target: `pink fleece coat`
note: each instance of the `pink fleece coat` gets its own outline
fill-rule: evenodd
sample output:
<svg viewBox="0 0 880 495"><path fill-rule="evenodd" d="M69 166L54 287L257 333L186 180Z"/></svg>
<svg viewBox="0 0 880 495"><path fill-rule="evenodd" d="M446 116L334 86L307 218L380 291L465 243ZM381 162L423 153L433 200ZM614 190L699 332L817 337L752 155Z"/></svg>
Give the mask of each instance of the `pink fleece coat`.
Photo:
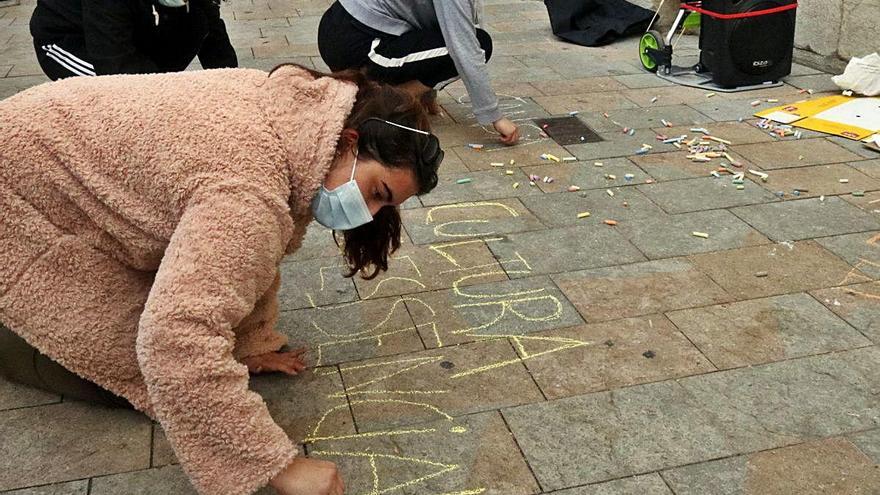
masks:
<svg viewBox="0 0 880 495"><path fill-rule="evenodd" d="M298 248L311 217L309 201L326 176L345 120L353 105L357 87L331 78L316 79L300 68L286 67L269 76L263 71L234 69L157 75L81 77L38 86L0 102L0 320L28 342L69 369L123 397L161 423L180 462L201 494L250 495L283 469L298 453L293 443L271 417L262 398L248 389L248 371L239 359L280 349L286 339L273 330L277 317L278 266L284 254Z"/></svg>

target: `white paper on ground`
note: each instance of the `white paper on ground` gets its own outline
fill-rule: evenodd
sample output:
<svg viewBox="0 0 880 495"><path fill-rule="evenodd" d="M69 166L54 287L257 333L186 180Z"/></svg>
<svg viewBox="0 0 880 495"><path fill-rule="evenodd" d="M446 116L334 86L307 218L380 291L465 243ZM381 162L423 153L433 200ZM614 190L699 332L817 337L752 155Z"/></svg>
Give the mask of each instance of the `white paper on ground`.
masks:
<svg viewBox="0 0 880 495"><path fill-rule="evenodd" d="M880 131L880 98L857 98L845 103L816 114L813 118L857 127L871 131Z"/></svg>
<svg viewBox="0 0 880 495"><path fill-rule="evenodd" d="M797 115L781 111L777 111L762 117L773 121L784 124L790 124L797 121L802 119L804 117Z"/></svg>

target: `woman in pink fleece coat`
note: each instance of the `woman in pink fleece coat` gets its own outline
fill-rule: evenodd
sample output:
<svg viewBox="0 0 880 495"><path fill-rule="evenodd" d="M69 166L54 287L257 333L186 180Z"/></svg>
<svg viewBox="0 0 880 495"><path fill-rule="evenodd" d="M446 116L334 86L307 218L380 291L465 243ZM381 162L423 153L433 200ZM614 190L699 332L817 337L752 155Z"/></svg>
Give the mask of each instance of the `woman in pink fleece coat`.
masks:
<svg viewBox="0 0 880 495"><path fill-rule="evenodd" d="M275 331L280 260L299 247L312 216L342 233L343 254L354 273L373 275L387 268L388 255L399 246L401 226L397 206L412 195L426 193L437 184L436 170L442 157L436 138L423 130L428 126L420 105L396 89L368 82L355 73L326 76L295 66L282 66L269 74L257 70L237 69L152 75L74 78L29 89L0 103L0 321L29 344L65 368L119 396L161 423L181 464L200 494L248 495L270 482L281 494L342 494L342 482L331 463L300 458L294 444L271 418L263 400L248 388L248 371L302 371L300 353L277 353L287 340Z"/></svg>

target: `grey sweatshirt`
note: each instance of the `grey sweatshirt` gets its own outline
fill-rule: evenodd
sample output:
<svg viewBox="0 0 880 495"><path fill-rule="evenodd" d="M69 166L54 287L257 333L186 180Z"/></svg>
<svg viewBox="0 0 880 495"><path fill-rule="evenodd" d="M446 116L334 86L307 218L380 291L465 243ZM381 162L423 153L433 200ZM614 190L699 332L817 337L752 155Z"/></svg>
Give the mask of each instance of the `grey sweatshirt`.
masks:
<svg viewBox="0 0 880 495"><path fill-rule="evenodd" d="M475 29L481 15L477 0L339 0L340 4L358 21L378 31L397 36L414 29L440 29L450 55L471 99L474 114L481 124L490 124L503 117L498 107L498 100L491 86L484 53L478 42Z"/></svg>

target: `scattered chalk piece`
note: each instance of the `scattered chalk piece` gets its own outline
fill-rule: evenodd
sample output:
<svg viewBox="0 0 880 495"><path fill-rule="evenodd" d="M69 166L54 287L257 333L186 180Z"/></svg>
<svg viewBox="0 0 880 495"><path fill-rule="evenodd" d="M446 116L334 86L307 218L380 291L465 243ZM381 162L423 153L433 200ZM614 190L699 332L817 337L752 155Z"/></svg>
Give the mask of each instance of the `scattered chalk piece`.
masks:
<svg viewBox="0 0 880 495"><path fill-rule="evenodd" d="M709 234L707 233L695 231L691 234L695 237L703 238L705 239L709 238Z"/></svg>
<svg viewBox="0 0 880 495"><path fill-rule="evenodd" d="M608 220L604 220L605 225L614 226L618 225L618 222L614 220L606 219Z"/></svg>
<svg viewBox="0 0 880 495"><path fill-rule="evenodd" d="M577 215L577 218L580 219L586 218L590 216L592 214L589 212L582 212Z"/></svg>
<svg viewBox="0 0 880 495"><path fill-rule="evenodd" d="M474 180L470 178L461 178L463 179L459 179L455 182L458 184L465 184L470 183Z"/></svg>
<svg viewBox="0 0 880 495"><path fill-rule="evenodd" d="M764 271L760 271L755 273L755 277L762 278L766 277L770 274L768 272Z"/></svg>

